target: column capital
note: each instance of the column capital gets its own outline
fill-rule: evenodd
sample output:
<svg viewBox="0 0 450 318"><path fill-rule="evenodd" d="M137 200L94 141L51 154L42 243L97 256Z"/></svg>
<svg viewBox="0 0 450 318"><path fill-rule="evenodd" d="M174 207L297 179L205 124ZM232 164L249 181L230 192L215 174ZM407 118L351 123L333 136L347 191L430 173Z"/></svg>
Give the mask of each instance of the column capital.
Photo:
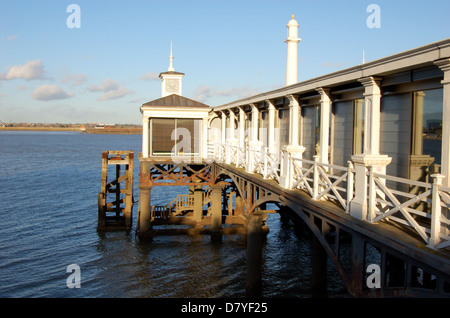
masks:
<svg viewBox="0 0 450 318"><path fill-rule="evenodd" d="M364 85L366 87L375 86L379 86L380 83L382 79L382 77L381 77L367 76L369 77L364 77L357 80Z"/></svg>
<svg viewBox="0 0 450 318"><path fill-rule="evenodd" d="M324 87L319 87L315 89L320 95L328 95L330 91L330 88Z"/></svg>
<svg viewBox="0 0 450 318"><path fill-rule="evenodd" d="M257 109L257 107L255 103L249 103L250 106L252 110Z"/></svg>
<svg viewBox="0 0 450 318"><path fill-rule="evenodd" d="M275 108L273 101L274 100L266 99L265 102L267 102L270 110L270 108Z"/></svg>
<svg viewBox="0 0 450 318"><path fill-rule="evenodd" d="M434 61L434 64L439 67L439 68L445 72L450 70L450 58L443 58L445 59L441 59Z"/></svg>
<svg viewBox="0 0 450 318"><path fill-rule="evenodd" d="M329 95L330 91L330 89L328 88L320 87L315 90L320 94L321 98L320 102L330 102L331 100Z"/></svg>
<svg viewBox="0 0 450 318"><path fill-rule="evenodd" d="M444 77L443 81L440 82L443 84L450 84L450 58L444 58L446 59L442 59L434 61L434 64L438 66L444 73Z"/></svg>
<svg viewBox="0 0 450 318"><path fill-rule="evenodd" d="M289 100L290 104L289 102L289 107L295 106L299 106L299 103L297 99L294 95L290 94L285 97Z"/></svg>
<svg viewBox="0 0 450 318"><path fill-rule="evenodd" d="M386 167L392 160L392 158L386 155L370 155L361 154L357 155L353 155L351 158L354 163L357 164L363 165L367 167L370 166L382 167Z"/></svg>
<svg viewBox="0 0 450 318"><path fill-rule="evenodd" d="M380 85L382 78L380 77L376 77L368 76L370 77L366 77L358 79L359 82L365 87L365 91L364 96L371 95L378 95L381 93L380 90Z"/></svg>

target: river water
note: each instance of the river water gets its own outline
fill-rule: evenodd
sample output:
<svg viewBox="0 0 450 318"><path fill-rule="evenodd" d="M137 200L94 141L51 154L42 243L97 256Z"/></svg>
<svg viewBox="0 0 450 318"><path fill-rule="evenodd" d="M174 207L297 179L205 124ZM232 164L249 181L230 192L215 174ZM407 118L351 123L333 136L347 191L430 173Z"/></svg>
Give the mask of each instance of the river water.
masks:
<svg viewBox="0 0 450 318"><path fill-rule="evenodd" d="M141 147L141 135L92 135L73 132L4 132L0 133L0 184L1 188L0 229L0 297L13 298L120 298L126 297L191 298L245 298L246 272L246 238L239 235L224 236L221 243L212 242L209 236L199 237L177 236L157 237L150 241L139 240L135 235L136 220L138 203L133 206L133 227L131 231L97 233L97 195L100 190L101 174L101 153L105 150L134 150L136 159ZM311 298L311 236L290 219L281 218L279 214L270 214L267 223L270 229L263 247L262 297L271 298ZM328 297L347 297L340 278L330 263L328 269ZM169 197L175 198L176 194L171 186L152 190L152 204L166 204ZM79 265L81 276L81 288L68 288L67 281L72 272L67 272L67 267L72 264ZM134 199L139 199L138 180L139 161L134 159Z"/></svg>

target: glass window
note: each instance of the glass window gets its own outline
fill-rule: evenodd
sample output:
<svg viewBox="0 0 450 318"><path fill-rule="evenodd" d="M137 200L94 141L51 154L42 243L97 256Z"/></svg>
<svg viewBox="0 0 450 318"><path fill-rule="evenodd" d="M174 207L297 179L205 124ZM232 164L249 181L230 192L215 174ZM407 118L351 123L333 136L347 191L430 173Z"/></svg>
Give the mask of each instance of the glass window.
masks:
<svg viewBox="0 0 450 318"><path fill-rule="evenodd" d="M362 154L364 151L364 107L365 103L364 99L358 99L354 101L354 122L353 145L353 154Z"/></svg>
<svg viewBox="0 0 450 318"><path fill-rule="evenodd" d="M417 91L413 93L413 128L411 146L410 178L414 180L429 181L427 176L438 171L438 167L441 163L442 132L443 104L443 89L432 89L434 90Z"/></svg>
<svg viewBox="0 0 450 318"><path fill-rule="evenodd" d="M353 125L352 127L354 111L352 105L353 107L353 101L342 101L333 103L333 138L332 147L333 153L332 164L340 166L347 166L347 161L351 160L351 157L353 153Z"/></svg>
<svg viewBox="0 0 450 318"><path fill-rule="evenodd" d="M392 158L391 162L386 168L386 174L405 178L409 178L409 169L411 125L411 93L402 93L404 94L386 95L381 98L380 129L380 153L387 155Z"/></svg>
<svg viewBox="0 0 450 318"><path fill-rule="evenodd" d="M171 140L171 135L175 128L175 119L161 118L152 118L151 121L152 132L151 133L152 151L152 155L165 155L169 156L171 153L175 141Z"/></svg>
<svg viewBox="0 0 450 318"><path fill-rule="evenodd" d="M268 143L268 130L269 120L268 111L264 111L260 113L259 130L259 141L261 141L262 142L264 147L267 147Z"/></svg>
<svg viewBox="0 0 450 318"><path fill-rule="evenodd" d="M201 119L183 119L161 118L151 118L151 145L152 147L151 152L153 156L170 156L174 152L178 155L198 155L200 152L200 137Z"/></svg>
<svg viewBox="0 0 450 318"><path fill-rule="evenodd" d="M302 133L302 145L306 148L303 154L303 158L309 160L313 160L314 155L318 154L319 150L318 143L319 143L320 125L320 116L319 107L315 106L310 106L306 107L302 107L302 118L303 122Z"/></svg>
<svg viewBox="0 0 450 318"><path fill-rule="evenodd" d="M279 112L279 142L280 148L285 145L289 145L289 109L280 109Z"/></svg>

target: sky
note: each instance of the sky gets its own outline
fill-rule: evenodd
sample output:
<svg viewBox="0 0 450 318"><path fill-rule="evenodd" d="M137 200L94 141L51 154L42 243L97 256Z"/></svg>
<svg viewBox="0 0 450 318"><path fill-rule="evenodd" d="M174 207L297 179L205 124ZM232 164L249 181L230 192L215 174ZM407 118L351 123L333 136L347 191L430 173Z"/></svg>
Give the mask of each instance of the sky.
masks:
<svg viewBox="0 0 450 318"><path fill-rule="evenodd" d="M140 106L144 103L161 97L161 81L158 77L159 73L167 71L169 65L170 45L172 40L175 71L186 73L183 79L183 96L199 101L211 106L217 106L260 93L285 86L286 77L287 25L293 13L299 24L298 66L298 81L302 81L360 64L364 56L366 62L411 49L450 37L449 0L240 0L174 0L170 1L142 0L26 0L0 0L0 122L67 123L141 124ZM372 10L371 4L377 5L377 10Z"/></svg>

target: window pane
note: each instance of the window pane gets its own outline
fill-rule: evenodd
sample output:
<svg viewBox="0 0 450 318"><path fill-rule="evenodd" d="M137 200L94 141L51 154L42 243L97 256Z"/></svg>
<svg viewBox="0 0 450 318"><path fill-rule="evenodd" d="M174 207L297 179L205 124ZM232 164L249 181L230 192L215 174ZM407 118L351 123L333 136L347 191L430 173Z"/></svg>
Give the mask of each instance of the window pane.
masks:
<svg viewBox="0 0 450 318"><path fill-rule="evenodd" d="M438 171L438 167L433 167L433 165L440 165L441 161L442 131L442 113L443 93L442 89L434 89L432 90L420 91L414 92L413 96L414 100L413 117L413 129L411 153L411 162L410 177L414 180L428 181L427 175Z"/></svg>
<svg viewBox="0 0 450 318"><path fill-rule="evenodd" d="M171 135L175 128L175 119L159 118L151 118L152 132L151 136L152 140L152 155L170 155L173 147L175 145L175 141L171 140Z"/></svg>
<svg viewBox="0 0 450 318"><path fill-rule="evenodd" d="M316 123L317 119L317 107L302 107L303 125L303 136L302 145L306 148L303 154L303 158L307 160L313 160L313 156L315 155L316 151L316 146L317 142L318 134Z"/></svg>
<svg viewBox="0 0 450 318"><path fill-rule="evenodd" d="M176 125L177 127L177 133L176 148L176 153L179 155L190 154L194 152L195 129L194 128L194 119L177 119Z"/></svg>
<svg viewBox="0 0 450 318"><path fill-rule="evenodd" d="M280 144L280 148L285 145L289 145L289 109L280 109L279 112L279 120Z"/></svg>
<svg viewBox="0 0 450 318"><path fill-rule="evenodd" d="M333 156L332 161L334 165L343 166L347 166L347 161L351 160L351 156L353 152L352 146L353 134L353 128L351 124L353 121L353 101L346 101L344 102L337 102L333 104L334 112L334 122L333 127L334 131L333 136Z"/></svg>
<svg viewBox="0 0 450 318"><path fill-rule="evenodd" d="M385 154L393 159L386 169L386 174L405 178L409 178L409 169L411 122L411 93L405 93L403 94L389 95L381 97L380 131L380 153Z"/></svg>

